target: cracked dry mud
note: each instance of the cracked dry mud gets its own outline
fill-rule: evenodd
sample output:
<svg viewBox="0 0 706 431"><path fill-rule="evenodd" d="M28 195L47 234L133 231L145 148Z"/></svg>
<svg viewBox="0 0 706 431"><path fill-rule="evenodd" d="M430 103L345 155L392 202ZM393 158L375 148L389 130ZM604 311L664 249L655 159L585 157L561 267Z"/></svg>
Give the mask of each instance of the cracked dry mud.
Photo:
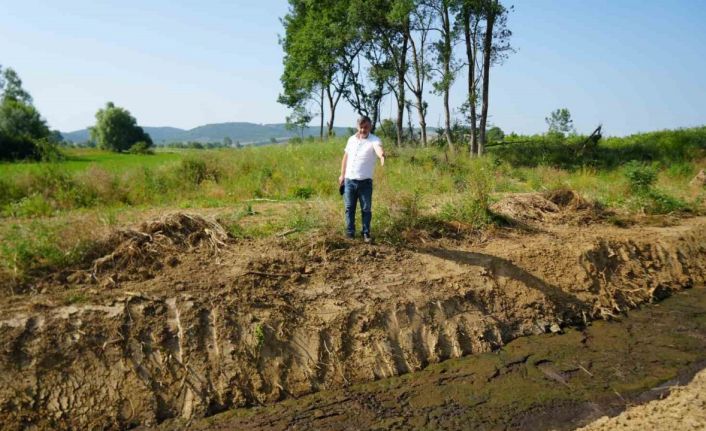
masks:
<svg viewBox="0 0 706 431"><path fill-rule="evenodd" d="M515 338L619 315L622 311L693 285L703 284L706 276L706 218L690 218L669 227L639 227L624 229L598 224L585 227L553 225L529 232L516 230L499 231L493 239L482 243L439 241L403 247L317 239L288 242L283 240L227 241L214 247L205 234L190 242L167 241L171 248L157 248L156 231L146 242L154 245L148 261L138 252L112 270L104 263L80 276L68 276L88 299L65 305L66 277L44 284L42 294L6 297L1 304L0 334L3 350L0 356L0 424L9 429L124 429L140 425L153 425L171 418L198 418L236 407L267 404L304 394L412 372L446 359L494 350ZM198 224L207 235L216 225Z"/></svg>

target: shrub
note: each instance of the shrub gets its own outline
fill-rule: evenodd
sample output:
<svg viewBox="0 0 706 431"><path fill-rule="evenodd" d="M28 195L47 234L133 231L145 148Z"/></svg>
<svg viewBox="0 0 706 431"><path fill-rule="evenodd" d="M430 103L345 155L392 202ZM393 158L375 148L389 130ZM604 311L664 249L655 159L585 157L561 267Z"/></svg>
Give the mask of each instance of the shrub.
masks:
<svg viewBox="0 0 706 431"><path fill-rule="evenodd" d="M3 215L15 217L36 217L49 216L54 212L54 208L52 206L45 198L38 194L33 194L33 195L25 197L16 202L8 204L3 211Z"/></svg>
<svg viewBox="0 0 706 431"><path fill-rule="evenodd" d="M294 189L293 194L292 192L293 197L300 199L307 199L311 198L314 194L314 190L312 187L306 186L304 187L298 187Z"/></svg>
<svg viewBox="0 0 706 431"><path fill-rule="evenodd" d="M659 190L650 190L647 194L647 198L644 204L644 209L647 214L665 214L677 212L687 212L692 210L691 206L684 201L669 195Z"/></svg>
<svg viewBox="0 0 706 431"><path fill-rule="evenodd" d="M150 148L150 144L144 141L139 141L130 147L129 152L129 153L134 154L147 154L151 155L155 152Z"/></svg>
<svg viewBox="0 0 706 431"><path fill-rule="evenodd" d="M190 158L186 158L181 161L176 173L178 177L183 179L188 182L188 184L196 186L207 180L218 182L221 175L220 169L212 163L208 163L205 159Z"/></svg>
<svg viewBox="0 0 706 431"><path fill-rule="evenodd" d="M624 169L624 173L629 182L629 187L632 192L639 193L648 192L657 180L657 169L653 166L645 165L633 160L627 164Z"/></svg>

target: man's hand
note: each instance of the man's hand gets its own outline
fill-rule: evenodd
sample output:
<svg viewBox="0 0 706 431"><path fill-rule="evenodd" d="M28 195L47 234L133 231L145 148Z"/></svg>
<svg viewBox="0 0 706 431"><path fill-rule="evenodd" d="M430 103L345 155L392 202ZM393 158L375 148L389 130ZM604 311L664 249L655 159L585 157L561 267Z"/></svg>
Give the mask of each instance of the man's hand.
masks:
<svg viewBox="0 0 706 431"><path fill-rule="evenodd" d="M381 166L384 166L385 162L385 158L384 154L381 156L380 157Z"/></svg>
<svg viewBox="0 0 706 431"><path fill-rule="evenodd" d="M338 179L338 183L340 185L338 186L343 185L344 181L344 176L342 175L340 175Z"/></svg>

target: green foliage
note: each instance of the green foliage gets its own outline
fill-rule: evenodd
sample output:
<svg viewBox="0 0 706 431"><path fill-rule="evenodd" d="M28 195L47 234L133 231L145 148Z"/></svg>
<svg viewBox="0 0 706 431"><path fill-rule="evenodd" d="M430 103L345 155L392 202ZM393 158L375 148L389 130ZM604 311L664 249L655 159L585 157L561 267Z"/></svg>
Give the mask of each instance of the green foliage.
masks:
<svg viewBox="0 0 706 431"><path fill-rule="evenodd" d="M0 105L0 160L35 159L41 159L43 154L55 154L56 150L49 150L52 146L48 141L51 133L45 122L40 116L39 112L32 106L22 101L4 97Z"/></svg>
<svg viewBox="0 0 706 431"><path fill-rule="evenodd" d="M184 179L189 185L196 186L207 180L218 182L221 175L221 171L214 161L207 159L190 157L182 160L177 170L177 177Z"/></svg>
<svg viewBox="0 0 706 431"><path fill-rule="evenodd" d="M129 152L132 154L154 154L154 151L149 147L151 147L147 142L143 141L139 141L130 147Z"/></svg>
<svg viewBox="0 0 706 431"><path fill-rule="evenodd" d="M395 122L391 119L387 118L382 121L380 125L376 130L376 134L386 141L391 142L396 142L397 138L397 131Z"/></svg>
<svg viewBox="0 0 706 431"><path fill-rule="evenodd" d="M575 131L571 117L570 111L566 108L560 108L550 113L550 116L545 118L545 121L548 125L548 134L556 134L562 136L575 133Z"/></svg>
<svg viewBox="0 0 706 431"><path fill-rule="evenodd" d="M24 224L12 224L4 234L3 240L0 244L0 267L14 274L16 278L20 279L38 270L64 267L78 261L91 246L87 243L79 241L67 246L65 242L59 235L60 230L57 226L53 226L39 221L34 221Z"/></svg>
<svg viewBox="0 0 706 431"><path fill-rule="evenodd" d="M286 126L287 130L298 130L300 139L303 139L304 130L312 120L312 114L308 111L304 105L298 103L293 109L292 114L286 117Z"/></svg>
<svg viewBox="0 0 706 431"><path fill-rule="evenodd" d="M475 228L479 228L488 225L493 219L489 209L491 202L491 194L495 188L495 168L493 160L488 158L474 159L467 174L458 176L456 182L463 191L459 199L444 205L441 211L441 219L449 221L458 221L469 225Z"/></svg>
<svg viewBox="0 0 706 431"><path fill-rule="evenodd" d="M55 146L58 141L55 133L51 132L37 110L32 104L32 97L22 87L22 81L14 70L9 68L2 71L0 66L0 160L16 160L21 159L48 160L55 161L61 159L62 155Z"/></svg>
<svg viewBox="0 0 706 431"><path fill-rule="evenodd" d="M67 149L67 159L58 163L0 164L0 215L5 216L40 217L57 214L67 210L100 206L155 205L223 206L254 198L281 200L341 199L331 180L338 170L344 141L338 140L329 143L307 142L296 145L236 149L160 151L151 156L133 155L129 157L99 150ZM581 147L582 137L569 137L550 142L545 136L531 137L529 142L490 147L490 158L470 159L462 151L455 155L435 149L386 148L389 157L384 168L375 171L384 177L376 179L376 203L386 203L391 219L408 217L405 208L412 208L401 198L416 190L419 194L420 218L445 213L440 220L454 220L474 225L482 224L483 213L474 209L476 200L479 208L486 207L493 192L524 192L559 187L570 187L589 196L599 198L608 205L625 206L641 212L642 205L634 204L626 198L630 180L625 176L622 157L631 156L640 163L658 170L664 192L689 203L693 198L684 187L696 170L695 159L702 157L706 134L702 128L607 139L591 156L582 156L572 149ZM510 135L505 140L523 140L527 138ZM669 143L670 152L662 150L665 142ZM379 221L377 208L373 223ZM436 196L440 202L429 204ZM285 226L271 226L273 231Z"/></svg>
<svg viewBox="0 0 706 431"><path fill-rule="evenodd" d="M117 152L127 151L134 145L139 142L144 142L148 147L153 144L151 138L142 128L138 126L136 120L126 109L115 106L112 102L108 102L105 108L99 110L96 114L96 125L90 129L91 138L97 143L100 148Z"/></svg>
<svg viewBox="0 0 706 431"><path fill-rule="evenodd" d="M643 211L649 214L665 214L675 212L691 211L691 207L684 201L669 195L666 192L653 188L658 178L658 168L654 165L646 165L635 161L631 161L624 167L624 174L628 181L629 190L633 194L629 200L629 204L639 211Z"/></svg>
<svg viewBox="0 0 706 431"><path fill-rule="evenodd" d="M503 142L505 135L501 128L496 126L493 126L488 129L486 133L486 138L488 142L489 143Z"/></svg>
<svg viewBox="0 0 706 431"><path fill-rule="evenodd" d="M566 169L576 169L585 166L590 166L600 169L614 169L632 160L649 163L657 162L661 165L670 165L675 163L691 161L703 156L706 151L706 126L686 129L670 130L637 134L625 137L602 138L593 146L587 147L589 137L576 135L565 137L554 134L528 136L510 135L505 138L504 145L493 146L487 149L497 159L515 166L533 167L543 165Z"/></svg>
<svg viewBox="0 0 706 431"><path fill-rule="evenodd" d="M314 194L315 192L313 188L309 186L305 186L303 187L296 187L292 193L293 197L300 199L307 199L311 198Z"/></svg>
<svg viewBox="0 0 706 431"><path fill-rule="evenodd" d="M693 207L684 201L659 190L650 190L647 195L648 199L644 208L648 214L667 214L677 212L691 212Z"/></svg>
<svg viewBox="0 0 706 431"><path fill-rule="evenodd" d="M43 217L51 215L54 211L54 209L50 203L40 194L37 193L23 198L16 202L12 202L4 208L2 212L4 216L17 217Z"/></svg>
<svg viewBox="0 0 706 431"><path fill-rule="evenodd" d="M256 347L258 351L258 353L264 344L265 340L265 334L264 325L261 323L257 323L255 326L254 332L254 336L256 344Z"/></svg>
<svg viewBox="0 0 706 431"><path fill-rule="evenodd" d="M6 68L3 72L0 66L0 91L2 94L1 101L11 100L17 102L27 105L32 105L32 98L28 92L23 89L21 80L18 74L11 68Z"/></svg>
<svg viewBox="0 0 706 431"><path fill-rule="evenodd" d="M624 171L629 183L630 190L635 193L640 193L648 191L656 183L658 172L655 166L642 164L636 161L631 161L625 165Z"/></svg>

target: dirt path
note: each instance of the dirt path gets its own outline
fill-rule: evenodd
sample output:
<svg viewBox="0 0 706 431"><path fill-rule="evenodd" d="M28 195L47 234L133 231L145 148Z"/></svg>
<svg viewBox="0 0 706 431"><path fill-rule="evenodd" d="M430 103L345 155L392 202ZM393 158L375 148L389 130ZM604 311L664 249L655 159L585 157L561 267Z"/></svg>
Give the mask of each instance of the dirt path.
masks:
<svg viewBox="0 0 706 431"><path fill-rule="evenodd" d="M338 239L282 240L231 242L219 235L218 226L197 217L177 216L116 237L113 250L86 271L58 274L35 295L20 295L0 300L0 340L5 347L0 358L0 422L19 428L27 423L43 428L119 428L155 424L171 418L196 418L236 407L266 404L314 392L408 373L447 359L495 350L517 337L551 331L611 316L674 291L705 282L706 218L685 219L677 226L622 229L605 225L581 227L556 225L530 232L517 230L498 231L490 241L422 242L413 247L370 246Z"/></svg>

